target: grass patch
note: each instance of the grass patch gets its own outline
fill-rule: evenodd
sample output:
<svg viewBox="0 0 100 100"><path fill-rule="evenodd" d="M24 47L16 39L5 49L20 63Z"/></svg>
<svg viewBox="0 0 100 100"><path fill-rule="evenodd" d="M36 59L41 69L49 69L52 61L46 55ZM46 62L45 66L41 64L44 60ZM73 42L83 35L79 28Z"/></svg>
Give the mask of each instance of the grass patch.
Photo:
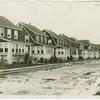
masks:
<svg viewBox="0 0 100 100"><path fill-rule="evenodd" d="M0 70L5 69L20 68L27 67L40 65L46 65L44 64L31 64L33 65L25 64L8 64L10 65L6 64L4 64L0 66Z"/></svg>

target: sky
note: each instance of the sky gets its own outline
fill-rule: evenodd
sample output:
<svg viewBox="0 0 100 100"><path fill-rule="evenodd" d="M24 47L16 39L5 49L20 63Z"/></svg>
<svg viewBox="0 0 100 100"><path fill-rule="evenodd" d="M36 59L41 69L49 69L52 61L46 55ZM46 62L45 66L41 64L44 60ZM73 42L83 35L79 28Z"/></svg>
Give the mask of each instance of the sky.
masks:
<svg viewBox="0 0 100 100"><path fill-rule="evenodd" d="M19 22L31 23L33 25L37 27L42 30L45 29L49 29L57 33L58 34L64 34L70 37L74 37L81 40L82 39L88 39L93 43L100 44L100 2L68 2L70 1L64 2L66 1L62 2L42 2L29 0L27 1L22 1L18 2L18 0L16 1L8 1L10 2L4 1L0 1L0 16L3 16L7 18L15 24L16 24Z"/></svg>

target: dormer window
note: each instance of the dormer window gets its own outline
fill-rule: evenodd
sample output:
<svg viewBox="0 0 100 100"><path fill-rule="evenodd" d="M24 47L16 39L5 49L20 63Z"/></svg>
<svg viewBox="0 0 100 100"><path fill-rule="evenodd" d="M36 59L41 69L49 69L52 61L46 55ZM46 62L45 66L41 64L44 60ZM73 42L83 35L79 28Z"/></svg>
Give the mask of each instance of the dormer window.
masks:
<svg viewBox="0 0 100 100"><path fill-rule="evenodd" d="M0 37L4 37L4 28L2 27L0 27Z"/></svg>
<svg viewBox="0 0 100 100"><path fill-rule="evenodd" d="M41 43L43 43L43 36L39 37L41 38Z"/></svg>
<svg viewBox="0 0 100 100"><path fill-rule="evenodd" d="M39 35L37 35L36 37L38 44L39 42Z"/></svg>
<svg viewBox="0 0 100 100"><path fill-rule="evenodd" d="M14 30L14 39L18 39L18 31L16 30Z"/></svg>
<svg viewBox="0 0 100 100"><path fill-rule="evenodd" d="M29 35L25 35L25 42L29 42Z"/></svg>
<svg viewBox="0 0 100 100"><path fill-rule="evenodd" d="M11 29L7 29L7 38L11 38Z"/></svg>
<svg viewBox="0 0 100 100"><path fill-rule="evenodd" d="M48 44L51 45L52 44L52 40L50 39L48 39Z"/></svg>

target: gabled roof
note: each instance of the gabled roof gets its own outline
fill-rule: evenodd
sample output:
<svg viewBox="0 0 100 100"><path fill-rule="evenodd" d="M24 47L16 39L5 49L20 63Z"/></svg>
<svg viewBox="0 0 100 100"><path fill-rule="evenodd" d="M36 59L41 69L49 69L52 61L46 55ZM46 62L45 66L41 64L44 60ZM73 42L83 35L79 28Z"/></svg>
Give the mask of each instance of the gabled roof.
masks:
<svg viewBox="0 0 100 100"><path fill-rule="evenodd" d="M19 28L6 18L2 16L0 16L0 26L7 27L12 29L21 30Z"/></svg>
<svg viewBox="0 0 100 100"><path fill-rule="evenodd" d="M75 42L80 44L79 40L74 37L71 37Z"/></svg>
<svg viewBox="0 0 100 100"><path fill-rule="evenodd" d="M80 46L80 42L74 37L72 37L70 38L73 44L78 47Z"/></svg>
<svg viewBox="0 0 100 100"><path fill-rule="evenodd" d="M65 41L66 47L70 47L69 42L68 44L68 40L67 42L64 37L63 38L62 34L59 34L59 37L63 40Z"/></svg>
<svg viewBox="0 0 100 100"><path fill-rule="evenodd" d="M66 41L69 46L69 47L73 47L71 39L67 36L63 34L61 34L62 36Z"/></svg>
<svg viewBox="0 0 100 100"><path fill-rule="evenodd" d="M24 30L26 34L28 34L31 40L33 41L34 45L39 45L40 46L45 45L46 47L47 44L37 42L36 35L36 34L41 35L48 37L48 35L47 34L43 32L39 29L32 25L20 22L19 21L18 26L22 27L21 30L23 31Z"/></svg>
<svg viewBox="0 0 100 100"><path fill-rule="evenodd" d="M50 30L46 30L46 28L44 31L48 32L48 33L58 39L59 39L59 36L54 32Z"/></svg>
<svg viewBox="0 0 100 100"><path fill-rule="evenodd" d="M27 28L33 32L35 34L43 35L48 36L46 34L39 29L33 25L21 22L20 23L22 24Z"/></svg>
<svg viewBox="0 0 100 100"><path fill-rule="evenodd" d="M58 47L60 45L56 42L58 41L55 41L54 37L55 38L59 40L59 36L54 32L50 30L45 30L47 29L43 30L43 32L45 32L49 34L53 41L56 46Z"/></svg>
<svg viewBox="0 0 100 100"><path fill-rule="evenodd" d="M61 34L57 35L59 36L59 39L64 40L64 39Z"/></svg>
<svg viewBox="0 0 100 100"><path fill-rule="evenodd" d="M69 37L63 34L60 35L64 36L62 37L71 43L71 41Z"/></svg>

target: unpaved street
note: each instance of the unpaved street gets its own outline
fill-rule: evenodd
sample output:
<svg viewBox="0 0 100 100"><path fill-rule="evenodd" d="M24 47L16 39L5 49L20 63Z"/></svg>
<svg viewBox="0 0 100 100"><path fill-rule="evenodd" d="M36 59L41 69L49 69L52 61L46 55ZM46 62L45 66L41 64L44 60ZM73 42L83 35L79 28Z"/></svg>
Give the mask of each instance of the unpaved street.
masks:
<svg viewBox="0 0 100 100"><path fill-rule="evenodd" d="M15 74L3 75L0 76L0 94L3 95L39 95L56 96L92 96L99 92L100 88L100 61L94 61L91 63L80 64L72 65L66 65L65 67L57 69L51 70L44 70L35 72L33 71L22 73Z"/></svg>

